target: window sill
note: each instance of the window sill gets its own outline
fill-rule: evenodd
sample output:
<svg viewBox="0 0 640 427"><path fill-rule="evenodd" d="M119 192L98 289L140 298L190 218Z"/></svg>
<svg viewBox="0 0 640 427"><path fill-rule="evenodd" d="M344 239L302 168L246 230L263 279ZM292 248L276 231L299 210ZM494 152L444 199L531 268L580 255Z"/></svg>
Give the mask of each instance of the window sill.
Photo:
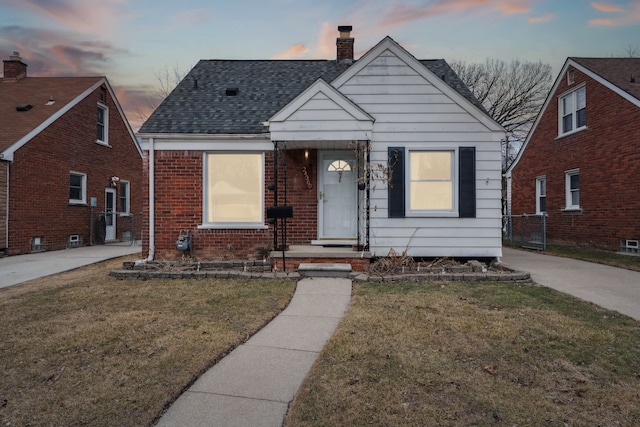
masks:
<svg viewBox="0 0 640 427"><path fill-rule="evenodd" d="M88 206L86 202L84 201L75 201L69 200L68 204L71 206Z"/></svg>
<svg viewBox="0 0 640 427"><path fill-rule="evenodd" d="M441 212L422 212L406 213L405 218L459 218L459 212L445 212L439 211Z"/></svg>
<svg viewBox="0 0 640 427"><path fill-rule="evenodd" d="M119 212L119 216L122 217L133 217L133 214L132 214L128 212Z"/></svg>
<svg viewBox="0 0 640 427"><path fill-rule="evenodd" d="M574 130L558 135L555 139L555 140L559 140L572 135L588 130L588 128L587 126L583 126Z"/></svg>
<svg viewBox="0 0 640 427"><path fill-rule="evenodd" d="M112 146L107 142L102 141L98 140L96 140L96 144L110 148L112 148Z"/></svg>
<svg viewBox="0 0 640 427"><path fill-rule="evenodd" d="M561 209L561 212L564 213L582 213L583 211L583 209L579 207L573 207L569 208Z"/></svg>
<svg viewBox="0 0 640 427"><path fill-rule="evenodd" d="M262 224L245 224L247 225L239 224L235 224L229 223L231 224L202 224L197 227L198 230L204 230L211 229L220 230L239 229L254 230L252 229L259 230L266 230L270 227Z"/></svg>

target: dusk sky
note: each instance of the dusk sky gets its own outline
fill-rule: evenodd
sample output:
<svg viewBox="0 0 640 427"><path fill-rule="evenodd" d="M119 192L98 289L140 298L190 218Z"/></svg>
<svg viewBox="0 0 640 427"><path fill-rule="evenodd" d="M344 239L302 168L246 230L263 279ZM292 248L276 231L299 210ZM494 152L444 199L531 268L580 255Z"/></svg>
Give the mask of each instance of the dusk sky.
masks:
<svg viewBox="0 0 640 427"><path fill-rule="evenodd" d="M418 59L444 58L449 61L481 62L488 58L540 61L550 64L556 74L568 56L608 57L627 56L630 50L640 50L640 0L594 2L579 0L248 0L222 1L186 0L168 2L156 0L0 0L0 59L6 59L16 50L28 66L29 76L62 76L107 75L135 130L141 123L136 111L144 107L144 97L157 82L156 74L177 67L186 72L201 59L334 59L338 25L352 25L355 41L356 59L388 34Z"/></svg>

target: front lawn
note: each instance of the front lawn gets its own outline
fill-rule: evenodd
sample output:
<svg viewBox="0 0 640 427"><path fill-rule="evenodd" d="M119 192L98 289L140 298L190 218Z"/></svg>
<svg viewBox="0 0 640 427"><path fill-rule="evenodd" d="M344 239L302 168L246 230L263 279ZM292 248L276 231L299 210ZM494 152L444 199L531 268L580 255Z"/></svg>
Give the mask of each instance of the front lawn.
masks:
<svg viewBox="0 0 640 427"><path fill-rule="evenodd" d="M640 322L539 286L457 282L450 283L355 284L351 305L339 328L323 351L296 397L288 415L286 426L344 426L348 425L401 426L459 426L482 425L516 426L630 426L640 424Z"/></svg>
<svg viewBox="0 0 640 427"><path fill-rule="evenodd" d="M108 276L110 270L122 266L123 259L118 259L0 290L0 425L5 426L45 425L54 426L149 426L168 404L177 398L191 382L233 348L243 342L286 307L295 289L295 281L277 280L171 280L121 281Z"/></svg>

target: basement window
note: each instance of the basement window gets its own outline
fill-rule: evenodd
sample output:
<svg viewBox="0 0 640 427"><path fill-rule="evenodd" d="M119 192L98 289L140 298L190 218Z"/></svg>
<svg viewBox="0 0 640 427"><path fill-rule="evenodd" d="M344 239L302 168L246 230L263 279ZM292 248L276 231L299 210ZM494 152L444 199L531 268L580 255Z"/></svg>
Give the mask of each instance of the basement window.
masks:
<svg viewBox="0 0 640 427"><path fill-rule="evenodd" d="M235 87L236 88L227 88L226 91L226 96L237 96L239 92L239 88Z"/></svg>

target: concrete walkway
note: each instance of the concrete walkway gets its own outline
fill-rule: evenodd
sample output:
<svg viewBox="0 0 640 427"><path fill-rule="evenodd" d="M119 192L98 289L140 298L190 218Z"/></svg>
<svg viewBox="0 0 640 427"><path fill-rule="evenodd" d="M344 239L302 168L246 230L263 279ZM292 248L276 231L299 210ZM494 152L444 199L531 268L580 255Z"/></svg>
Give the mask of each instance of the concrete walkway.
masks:
<svg viewBox="0 0 640 427"><path fill-rule="evenodd" d="M508 266L517 270L529 272L534 282L557 290L596 304L602 307L621 313L640 321L640 273L628 270L568 258L552 256L546 254L503 247L503 253L502 262Z"/></svg>
<svg viewBox="0 0 640 427"><path fill-rule="evenodd" d="M6 287L41 277L66 271L110 259L131 254L141 253L141 246L137 244L119 243L113 244L89 246L70 249L44 252L0 258L0 288Z"/></svg>
<svg viewBox="0 0 640 427"><path fill-rule="evenodd" d="M351 295L351 280L344 278L304 278L298 282L295 293L288 307L270 323L214 366L200 378L172 405L159 422L157 426L214 426L241 427L281 426L288 406L324 345L333 333L349 304Z"/></svg>

